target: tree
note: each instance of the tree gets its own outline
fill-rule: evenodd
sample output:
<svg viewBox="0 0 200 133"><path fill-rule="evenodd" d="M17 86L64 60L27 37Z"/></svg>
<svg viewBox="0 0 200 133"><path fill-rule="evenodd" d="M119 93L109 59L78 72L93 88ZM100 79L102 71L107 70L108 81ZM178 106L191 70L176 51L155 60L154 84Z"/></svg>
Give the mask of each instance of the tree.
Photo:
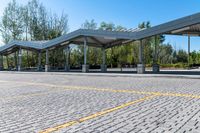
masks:
<svg viewBox="0 0 200 133"><path fill-rule="evenodd" d="M4 42L8 43L9 41L18 39L19 40L20 40L23 33L23 25L22 21L23 22L21 9L22 7L17 4L16 1L17 0L12 0L5 9L4 13L3 14L1 25L1 29L3 38L4 38Z"/></svg>
<svg viewBox="0 0 200 133"><path fill-rule="evenodd" d="M158 59L161 64L171 64L172 62L173 53L173 49L171 45L169 43L167 44L162 44L159 46L158 57L160 59Z"/></svg>
<svg viewBox="0 0 200 133"><path fill-rule="evenodd" d="M22 14L23 18L22 16L23 21L24 29L23 29L25 33L25 39L24 40L28 41L28 36L29 32L28 34L30 24L29 26L29 23L30 18L29 14L29 10L27 6L23 6L25 7L22 7L22 12L23 16Z"/></svg>
<svg viewBox="0 0 200 133"><path fill-rule="evenodd" d="M59 18L58 15L54 14L55 15L50 15L48 22L49 22L47 28L48 26L47 32L48 30L48 39L52 39L60 36L67 33L68 31L68 16L66 14L62 13L62 14Z"/></svg>
<svg viewBox="0 0 200 133"><path fill-rule="evenodd" d="M101 22L99 29L112 31L113 30L115 29L115 25L112 23Z"/></svg>
<svg viewBox="0 0 200 133"><path fill-rule="evenodd" d="M187 63L188 61L188 57L187 52L181 49L181 51L180 49L177 53L177 62L183 63Z"/></svg>
<svg viewBox="0 0 200 133"><path fill-rule="evenodd" d="M1 31L0 29L2 36L3 41L6 45L11 39L11 36L9 30L9 24L8 20L9 22L8 17L8 9L5 9L4 13L3 14L2 21L0 27L1 25Z"/></svg>
<svg viewBox="0 0 200 133"><path fill-rule="evenodd" d="M94 20L93 18L91 21L86 20L82 25L81 27L84 29L90 29L94 30L97 29L97 24Z"/></svg>

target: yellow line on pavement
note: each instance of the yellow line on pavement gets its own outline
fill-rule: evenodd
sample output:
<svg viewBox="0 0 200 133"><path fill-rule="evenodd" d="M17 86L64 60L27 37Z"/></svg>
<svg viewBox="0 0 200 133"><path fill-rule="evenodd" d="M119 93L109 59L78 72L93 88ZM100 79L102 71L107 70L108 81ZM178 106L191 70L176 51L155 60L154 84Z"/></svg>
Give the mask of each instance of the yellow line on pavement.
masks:
<svg viewBox="0 0 200 133"><path fill-rule="evenodd" d="M65 91L68 89L62 90L64 89L60 90L57 90L45 92L32 92L28 94L23 94L14 96L0 97L0 99L4 99L2 100L9 99L19 99L33 96L38 96L47 95L53 92L58 92Z"/></svg>
<svg viewBox="0 0 200 133"><path fill-rule="evenodd" d="M156 95L150 95L152 96L147 96L143 98L130 102L117 106L116 107L104 110L105 111L98 112L94 114L81 118L80 119L68 122L65 123L51 128L49 128L39 132L40 133L49 133L57 131L61 129L69 127L79 123L81 123L88 120L94 119L94 118L102 116L115 111L119 110L132 105L134 104L148 100L154 97L156 97Z"/></svg>
<svg viewBox="0 0 200 133"><path fill-rule="evenodd" d="M44 86L58 89L59 87L59 89L76 90L84 90L99 91L108 92L125 93L129 93L145 95L152 95L163 96L167 96L180 97L191 98L200 99L200 95L189 94L179 93L174 93L168 92L170 93L166 92L167 93L159 92L151 92L145 91L129 90L122 90L118 89L120 90L105 88L98 88L86 86L72 86L62 85L58 85L43 83L26 82L16 81L1 81L0 79L0 82L7 82L22 83L24 84L31 85Z"/></svg>

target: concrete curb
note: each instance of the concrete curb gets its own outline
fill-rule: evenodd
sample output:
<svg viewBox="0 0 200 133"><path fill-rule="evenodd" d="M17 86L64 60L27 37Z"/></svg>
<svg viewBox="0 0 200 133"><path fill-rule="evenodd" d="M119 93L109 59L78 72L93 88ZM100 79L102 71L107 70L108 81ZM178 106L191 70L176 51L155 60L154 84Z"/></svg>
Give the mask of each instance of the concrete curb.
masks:
<svg viewBox="0 0 200 133"><path fill-rule="evenodd" d="M182 78L186 79L184 78L191 79L200 79L200 75L185 75L169 74L144 74L128 73L89 73L73 72L19 72L15 71L11 72L5 71L4 71L0 72L1 73L5 73L10 74L14 73L15 74L32 74L53 75L65 75L82 76L98 76L115 77L123 77L140 78Z"/></svg>

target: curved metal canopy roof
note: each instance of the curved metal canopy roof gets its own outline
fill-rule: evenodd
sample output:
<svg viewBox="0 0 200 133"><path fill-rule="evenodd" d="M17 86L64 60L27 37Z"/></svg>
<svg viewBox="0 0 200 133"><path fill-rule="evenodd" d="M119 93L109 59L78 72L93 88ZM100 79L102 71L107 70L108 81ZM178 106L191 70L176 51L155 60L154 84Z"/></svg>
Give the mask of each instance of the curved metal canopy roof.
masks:
<svg viewBox="0 0 200 133"><path fill-rule="evenodd" d="M153 27L146 29L138 30L140 29L130 30L111 31L101 30L96 30L80 29L52 40L46 41L13 41L10 43L1 47L0 48L0 54L6 53L8 54L13 52L16 48L21 47L25 49L40 50L42 50L49 49L66 45L71 44L83 44L85 36L86 38L87 36L87 41L88 45L96 47L103 47L107 48L126 43L130 41L140 40L149 37L157 35L165 34L176 35L184 35L189 34L192 36L200 36L200 13L199 13L189 16L185 17L166 23Z"/></svg>
<svg viewBox="0 0 200 133"><path fill-rule="evenodd" d="M70 44L83 44L85 37L87 37L87 43L89 46L100 47L104 47L106 48L111 47L115 45L121 44L124 42L132 39L131 33L135 33L131 31L114 31L96 30L80 29L70 33L48 41L13 41L10 43L1 47L0 48L0 53L5 53L5 52L9 53L15 50L16 47L21 47L25 49L41 50L50 49L56 47L58 47Z"/></svg>

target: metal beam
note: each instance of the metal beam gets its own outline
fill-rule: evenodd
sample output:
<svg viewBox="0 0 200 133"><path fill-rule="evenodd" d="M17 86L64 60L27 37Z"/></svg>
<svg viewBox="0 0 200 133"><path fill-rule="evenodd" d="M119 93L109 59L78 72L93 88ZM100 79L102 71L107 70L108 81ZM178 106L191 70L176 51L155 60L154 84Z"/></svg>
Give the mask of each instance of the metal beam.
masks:
<svg viewBox="0 0 200 133"><path fill-rule="evenodd" d="M90 37L90 39L94 41L96 44L100 45L104 44L103 43L94 37Z"/></svg>
<svg viewBox="0 0 200 133"><path fill-rule="evenodd" d="M98 47L100 48L104 46L102 45L101 45L94 43L88 43L87 41L87 46ZM79 45L83 45L83 42L79 41L72 41L71 43Z"/></svg>
<svg viewBox="0 0 200 133"><path fill-rule="evenodd" d="M109 44L106 44L105 48L110 48L116 46L122 45L124 40L125 39L121 39L119 40L114 41L107 43Z"/></svg>

